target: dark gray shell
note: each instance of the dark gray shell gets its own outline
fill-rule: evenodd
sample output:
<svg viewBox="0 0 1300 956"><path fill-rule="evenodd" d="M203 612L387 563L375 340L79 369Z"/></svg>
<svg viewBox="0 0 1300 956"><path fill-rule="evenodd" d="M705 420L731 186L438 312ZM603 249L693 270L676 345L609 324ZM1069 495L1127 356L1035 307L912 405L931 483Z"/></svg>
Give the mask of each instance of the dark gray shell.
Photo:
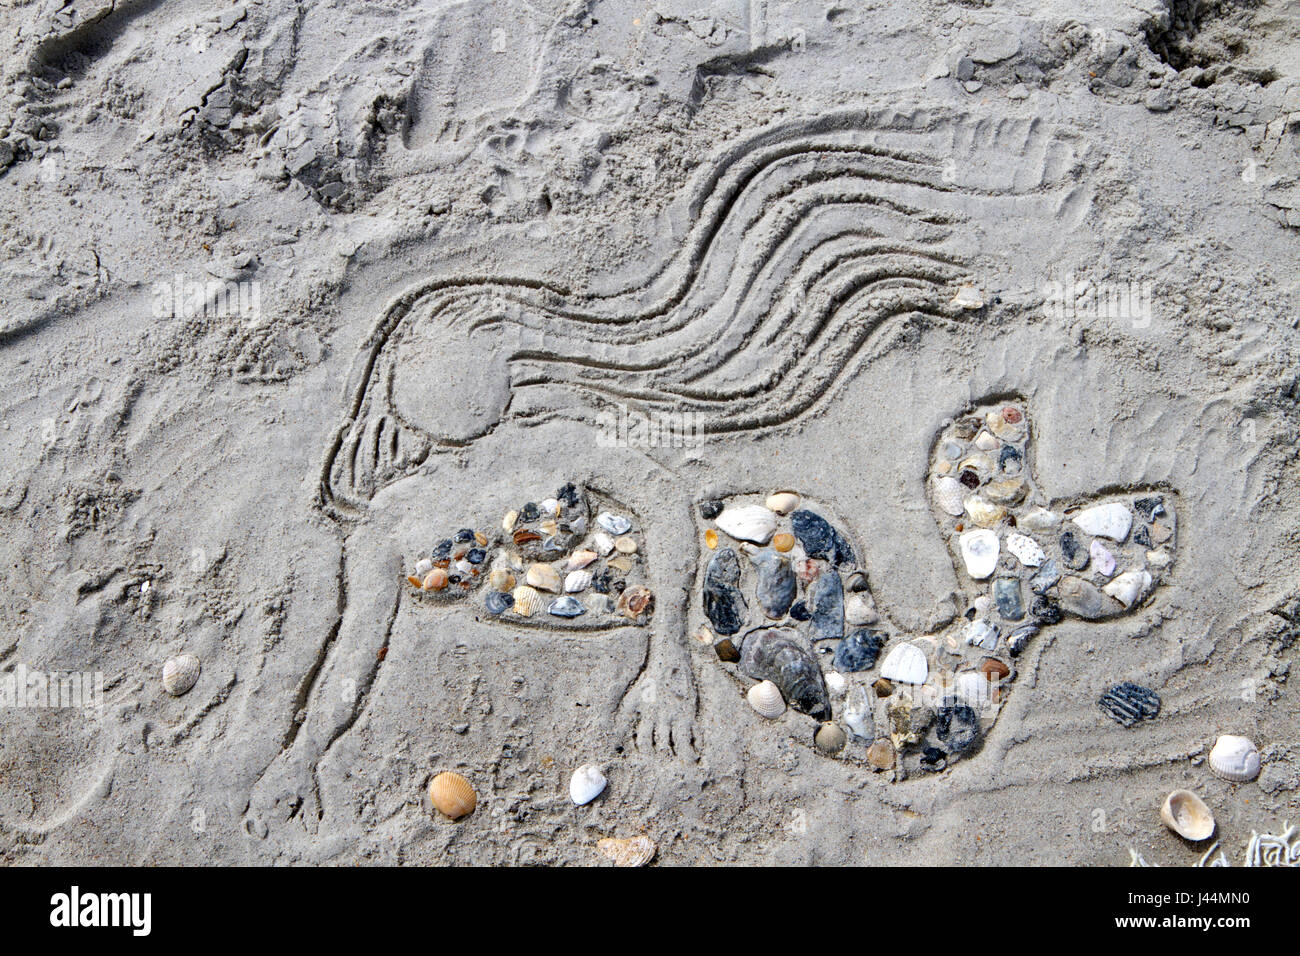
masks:
<svg viewBox="0 0 1300 956"><path fill-rule="evenodd" d="M740 579L740 565L736 554L731 548L722 548L711 558L706 568L703 592L703 609L715 632L720 635L736 634L744 625L747 614L747 605L738 586Z"/></svg>
<svg viewBox="0 0 1300 956"><path fill-rule="evenodd" d="M839 574L833 569L828 569L817 577L811 586L808 597L808 604L811 614L812 636L814 640L839 640L844 635L844 607L843 588Z"/></svg>
<svg viewBox="0 0 1300 956"><path fill-rule="evenodd" d="M767 617L777 620L785 617L794 601L797 591L797 580L788 559L769 551L763 551L751 559L757 571L756 597Z"/></svg>
<svg viewBox="0 0 1300 956"><path fill-rule="evenodd" d="M830 720L831 714L829 695L819 664L803 645L795 632L787 628L761 628L749 632L744 638L739 666L742 673L759 680L769 680L778 686L789 705L819 720Z"/></svg>

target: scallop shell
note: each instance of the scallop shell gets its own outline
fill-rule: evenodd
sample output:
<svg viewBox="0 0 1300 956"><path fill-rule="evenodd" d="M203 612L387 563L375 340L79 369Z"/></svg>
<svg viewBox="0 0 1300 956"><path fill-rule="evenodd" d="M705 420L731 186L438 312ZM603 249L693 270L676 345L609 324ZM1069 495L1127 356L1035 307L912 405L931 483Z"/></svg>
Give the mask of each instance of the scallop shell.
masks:
<svg viewBox="0 0 1300 956"><path fill-rule="evenodd" d="M453 820L458 819L470 813L475 809L477 801L475 792L469 781L458 773L450 772L442 772L433 777L428 786L428 791L431 802L436 810Z"/></svg>
<svg viewBox="0 0 1300 956"><path fill-rule="evenodd" d="M764 506L752 505L726 508L715 520L717 527L734 539L765 545L769 542L778 527L775 513Z"/></svg>
<svg viewBox="0 0 1300 956"><path fill-rule="evenodd" d="M586 764L579 767L571 777L570 786L570 796L575 805L581 806L591 802L604 791L607 781L600 768L593 764Z"/></svg>
<svg viewBox="0 0 1300 956"><path fill-rule="evenodd" d="M1233 782L1246 782L1254 779L1260 773L1260 758L1257 748L1248 738L1234 735L1222 735L1218 739L1211 751L1209 758L1210 767L1217 776Z"/></svg>
<svg viewBox="0 0 1300 956"><path fill-rule="evenodd" d="M648 837L643 835L624 839L612 838L603 838L597 842L597 849L617 866L631 868L640 867L650 862L657 850L656 844Z"/></svg>
<svg viewBox="0 0 1300 956"><path fill-rule="evenodd" d="M928 664L924 652L913 644L903 643L895 646L886 657L881 667L881 676L887 680L914 685L924 684L928 674Z"/></svg>
<svg viewBox="0 0 1300 956"><path fill-rule="evenodd" d="M580 569L571 572L565 577L564 584L564 590L568 593L578 593L587 589L590 585L594 576L591 571L587 569Z"/></svg>
<svg viewBox="0 0 1300 956"><path fill-rule="evenodd" d="M1195 794L1187 790L1180 789L1170 793L1163 804L1161 811L1162 820L1172 830L1189 841L1198 842L1208 839L1215 831L1215 820L1209 807Z"/></svg>
<svg viewBox="0 0 1300 956"><path fill-rule="evenodd" d="M188 692L197 682L201 669L200 661L193 655L187 653L165 660L162 672L162 682L166 691L173 696L181 696Z"/></svg>
<svg viewBox="0 0 1300 956"><path fill-rule="evenodd" d="M557 593L561 590L562 583L558 572L549 564L535 563L529 566L526 575L526 583L530 586L537 589Z"/></svg>
<svg viewBox="0 0 1300 956"><path fill-rule="evenodd" d="M538 591L531 587L524 585L515 588L513 592L514 602L511 609L520 617L529 617L541 610L545 605L545 600Z"/></svg>
<svg viewBox="0 0 1300 956"><path fill-rule="evenodd" d="M780 515L787 515L798 508L801 502L800 495L790 492L780 492L770 495L765 502L765 506L772 511Z"/></svg>
<svg viewBox="0 0 1300 956"><path fill-rule="evenodd" d="M747 694L747 699L750 705L759 715L769 719L775 719L781 716L785 710L785 703L780 691L776 684L769 680L764 680L750 688Z"/></svg>
<svg viewBox="0 0 1300 956"><path fill-rule="evenodd" d="M956 479L949 476L944 476L937 479L934 483L934 493L936 504L946 513L953 516L961 516L965 511L964 502L967 491Z"/></svg>

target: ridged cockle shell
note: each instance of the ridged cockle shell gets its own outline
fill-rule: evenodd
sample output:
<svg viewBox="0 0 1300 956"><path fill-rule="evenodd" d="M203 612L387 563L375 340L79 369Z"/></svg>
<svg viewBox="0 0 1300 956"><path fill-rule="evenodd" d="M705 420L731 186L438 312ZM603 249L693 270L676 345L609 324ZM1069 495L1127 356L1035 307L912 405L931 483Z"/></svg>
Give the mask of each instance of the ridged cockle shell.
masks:
<svg viewBox="0 0 1300 956"><path fill-rule="evenodd" d="M1209 758L1210 767L1217 776L1233 782L1245 782L1255 779L1260 771L1260 755L1252 741L1245 737L1233 735L1222 735L1218 739L1211 751Z"/></svg>
<svg viewBox="0 0 1300 956"><path fill-rule="evenodd" d="M476 808L476 794L468 780L459 774L452 772L442 772L435 776L427 786L432 805L441 813L454 820L471 813Z"/></svg>

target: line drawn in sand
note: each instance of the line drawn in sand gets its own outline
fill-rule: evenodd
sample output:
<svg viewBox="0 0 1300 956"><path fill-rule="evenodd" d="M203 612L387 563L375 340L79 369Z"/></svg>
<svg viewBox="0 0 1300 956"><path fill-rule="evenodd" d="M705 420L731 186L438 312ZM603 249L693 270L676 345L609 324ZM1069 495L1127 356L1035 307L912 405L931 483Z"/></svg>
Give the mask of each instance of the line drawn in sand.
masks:
<svg viewBox="0 0 1300 956"><path fill-rule="evenodd" d="M314 777L323 759L362 713L397 613L405 576L392 543L435 488L439 462L462 461L477 441L507 423L526 427L564 420L587 424L626 406L643 413L698 414L705 435L741 435L788 425L829 404L840 386L871 358L883 331L908 322L922 328L962 323L973 314L954 294L968 274L981 220L1024 216L1054 222L1073 215L1088 188L1075 184L1076 148L1037 121L981 121L929 112L859 111L780 125L735 144L701 172L684 208L690 228L679 250L641 284L597 295L525 278L461 274L427 280L397 295L364 342L349 385L345 416L329 442L320 478L319 505L346 533L339 617L298 690L295 709L304 716L287 731L280 753L256 784L246 819L248 831L265 837L270 820L321 817ZM657 601L644 662L623 697L637 746L692 752L696 693L685 641L685 604L694 569L677 571L656 557L656 540L687 540L694 534L686 502L675 517L645 513L648 572ZM519 495L543 482L520 479ZM337 694L340 683L357 693Z"/></svg>

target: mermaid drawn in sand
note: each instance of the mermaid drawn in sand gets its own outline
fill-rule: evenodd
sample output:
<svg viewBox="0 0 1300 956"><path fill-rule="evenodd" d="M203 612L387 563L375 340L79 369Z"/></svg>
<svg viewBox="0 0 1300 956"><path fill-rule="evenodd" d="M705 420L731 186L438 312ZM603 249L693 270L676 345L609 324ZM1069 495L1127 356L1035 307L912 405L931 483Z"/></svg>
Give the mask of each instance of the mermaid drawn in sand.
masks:
<svg viewBox="0 0 1300 956"><path fill-rule="evenodd" d="M455 500L454 490L500 485L507 470L515 501L598 484L594 462L515 461L493 445L510 426L582 430L619 409L698 416L706 436L723 439L782 427L826 406L888 328L904 321L933 326L962 321L973 313L956 291L965 278L962 226L982 204L1041 193L1049 186L1039 174L986 189L956 186L925 138L950 136L952 121L944 117L862 111L779 126L734 145L702 173L686 210L693 225L681 249L641 286L606 295L585 294L533 280L459 275L419 283L392 301L360 349L343 420L331 438L320 478L319 507L339 523L345 535L342 613L297 692L306 710L253 790L247 817L250 832L265 835L268 823L297 816L311 824L317 769L363 711L407 584L410 555L482 517L467 500L460 521L428 502ZM636 683L622 693L621 715L636 746L691 754L694 744L695 687L687 629L686 595L696 586L696 558L655 544L696 538L693 502L682 497L683 482L733 491L730 477L708 475L678 449L644 449L644 477L635 488L592 489L594 499L617 501L645 527L644 575L655 597ZM822 488L824 500L854 500L858 489ZM635 626L615 616L609 627Z"/></svg>

